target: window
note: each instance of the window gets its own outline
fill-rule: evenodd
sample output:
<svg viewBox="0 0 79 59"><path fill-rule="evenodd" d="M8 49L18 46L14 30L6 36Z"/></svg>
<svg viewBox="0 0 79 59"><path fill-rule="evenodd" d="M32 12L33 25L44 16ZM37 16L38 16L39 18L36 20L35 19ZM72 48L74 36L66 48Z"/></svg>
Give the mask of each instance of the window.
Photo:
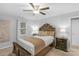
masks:
<svg viewBox="0 0 79 59"><path fill-rule="evenodd" d="M25 22L21 22L20 25L21 26L20 30L21 34L26 34L26 23Z"/></svg>
<svg viewBox="0 0 79 59"><path fill-rule="evenodd" d="M26 22L19 22L19 29L18 27L19 31L19 34L26 34Z"/></svg>

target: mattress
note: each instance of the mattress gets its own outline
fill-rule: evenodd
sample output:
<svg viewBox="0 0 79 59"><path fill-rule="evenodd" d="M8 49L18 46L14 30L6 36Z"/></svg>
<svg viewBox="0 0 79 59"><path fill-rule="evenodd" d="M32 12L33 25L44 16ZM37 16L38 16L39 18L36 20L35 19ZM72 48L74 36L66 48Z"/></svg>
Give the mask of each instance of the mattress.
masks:
<svg viewBox="0 0 79 59"><path fill-rule="evenodd" d="M35 55L35 46L31 43L21 38L20 37L17 41L17 43L30 53L32 54L30 55ZM40 38L45 42L45 46L44 49L46 47L53 42L54 38L53 36L35 36L34 37Z"/></svg>

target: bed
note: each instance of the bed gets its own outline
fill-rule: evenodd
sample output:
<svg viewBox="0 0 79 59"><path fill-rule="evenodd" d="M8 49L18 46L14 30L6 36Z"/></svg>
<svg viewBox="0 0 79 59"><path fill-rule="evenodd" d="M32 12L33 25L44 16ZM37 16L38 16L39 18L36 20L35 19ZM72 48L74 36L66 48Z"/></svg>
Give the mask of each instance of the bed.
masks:
<svg viewBox="0 0 79 59"><path fill-rule="evenodd" d="M14 42L14 48L13 51L16 55L32 55L33 57L34 55L40 55L43 54L43 52L44 52L44 55L47 51L49 51L53 46L54 43L53 43L55 38L55 28L49 24L47 23L42 26L39 28L39 33L33 36L24 36L24 37L18 39L17 42ZM49 47L50 45L51 47ZM50 48L48 49L48 48ZM51 45L52 45L52 46ZM17 48L18 47L18 48ZM42 52L41 52L42 51ZM44 51L45 51L45 52ZM26 53L27 52L27 53Z"/></svg>

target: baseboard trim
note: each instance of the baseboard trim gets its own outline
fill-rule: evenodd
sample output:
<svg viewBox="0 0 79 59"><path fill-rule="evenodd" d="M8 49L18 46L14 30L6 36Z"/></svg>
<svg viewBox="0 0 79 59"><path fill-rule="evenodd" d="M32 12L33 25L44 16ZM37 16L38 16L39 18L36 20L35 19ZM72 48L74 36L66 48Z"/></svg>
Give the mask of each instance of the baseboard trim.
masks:
<svg viewBox="0 0 79 59"><path fill-rule="evenodd" d="M0 45L0 49L3 49L8 48L13 46L14 45L10 42L4 42L6 43L1 43Z"/></svg>
<svg viewBox="0 0 79 59"><path fill-rule="evenodd" d="M79 49L79 46L77 45L72 45L71 49L72 48Z"/></svg>

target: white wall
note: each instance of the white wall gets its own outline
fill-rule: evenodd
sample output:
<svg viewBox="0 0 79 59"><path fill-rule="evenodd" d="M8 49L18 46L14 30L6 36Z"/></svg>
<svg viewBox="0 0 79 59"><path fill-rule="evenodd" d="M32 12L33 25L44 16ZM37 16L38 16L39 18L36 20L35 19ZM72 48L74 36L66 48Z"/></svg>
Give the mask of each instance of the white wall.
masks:
<svg viewBox="0 0 79 59"><path fill-rule="evenodd" d="M58 29L62 26L67 26L68 28L67 29L69 32L70 22L70 18L66 16L60 15L62 16L52 17L51 17L39 20L29 20L27 21L27 25L31 28L33 26L38 26L39 27L46 23L48 23L55 27L57 31L58 30L60 30Z"/></svg>

